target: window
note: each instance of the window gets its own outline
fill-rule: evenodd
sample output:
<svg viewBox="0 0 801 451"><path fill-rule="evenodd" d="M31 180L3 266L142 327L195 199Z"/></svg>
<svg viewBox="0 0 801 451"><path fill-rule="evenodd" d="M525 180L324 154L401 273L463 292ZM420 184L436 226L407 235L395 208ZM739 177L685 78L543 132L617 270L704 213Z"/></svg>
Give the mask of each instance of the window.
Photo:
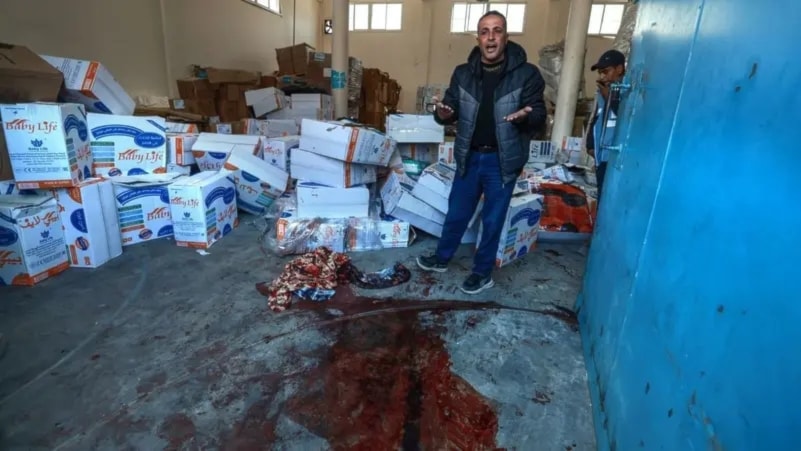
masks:
<svg viewBox="0 0 801 451"><path fill-rule="evenodd" d="M506 16L507 22L507 32L515 34L523 33L524 27L525 7L525 3L475 3L459 2L453 4L451 23L451 33L476 33L479 19L487 12L495 10Z"/></svg>
<svg viewBox="0 0 801 451"><path fill-rule="evenodd" d="M363 31L370 30L397 31L401 30L402 18L402 3L382 3L351 3L349 6L349 31Z"/></svg>
<svg viewBox="0 0 801 451"><path fill-rule="evenodd" d="M592 6L588 32L589 35L610 36L616 35L620 27L625 7L625 4L594 4Z"/></svg>
<svg viewBox="0 0 801 451"><path fill-rule="evenodd" d="M249 3L280 15L280 0L242 0Z"/></svg>

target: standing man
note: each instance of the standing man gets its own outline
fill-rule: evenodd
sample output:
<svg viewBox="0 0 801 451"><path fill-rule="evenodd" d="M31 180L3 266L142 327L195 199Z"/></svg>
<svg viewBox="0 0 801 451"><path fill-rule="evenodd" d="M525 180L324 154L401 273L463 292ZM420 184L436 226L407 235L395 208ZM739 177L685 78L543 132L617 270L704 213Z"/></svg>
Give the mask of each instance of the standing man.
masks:
<svg viewBox="0 0 801 451"><path fill-rule="evenodd" d="M610 100L610 85L622 80L625 74L625 56L617 50L609 50L602 55L596 64L591 67L591 71L598 71L599 77L596 82L597 88L595 99L595 105L586 136L585 141L585 146L589 155L594 157L596 166L596 176L598 192L598 202L600 202L609 155L604 147L611 145L614 139L619 103L619 98L615 93Z"/></svg>
<svg viewBox="0 0 801 451"><path fill-rule="evenodd" d="M458 122L454 151L457 169L449 199L448 211L436 252L432 255L417 257L417 264L426 271L446 272L448 262L452 259L483 194L484 203L481 215L483 231L471 274L460 288L466 293L475 294L495 285L491 276L500 238L516 181L528 159L531 136L545 123L546 111L543 97L544 81L538 69L527 61L527 55L521 46L508 40L506 17L496 11L490 11L483 15L478 22L478 45L472 50L467 62L456 67L443 100L436 99L435 121L444 125Z"/></svg>

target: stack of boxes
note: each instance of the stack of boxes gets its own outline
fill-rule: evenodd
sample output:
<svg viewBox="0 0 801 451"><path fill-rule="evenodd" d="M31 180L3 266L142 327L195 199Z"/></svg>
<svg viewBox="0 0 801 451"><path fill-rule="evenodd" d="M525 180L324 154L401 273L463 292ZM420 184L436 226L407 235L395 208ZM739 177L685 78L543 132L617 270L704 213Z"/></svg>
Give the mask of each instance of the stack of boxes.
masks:
<svg viewBox="0 0 801 451"><path fill-rule="evenodd" d="M387 114L393 112L397 109L401 87L396 80L390 78L387 73L382 72L378 69L369 68L364 70L362 85L362 96L361 100L359 121L374 128L384 131L386 126Z"/></svg>

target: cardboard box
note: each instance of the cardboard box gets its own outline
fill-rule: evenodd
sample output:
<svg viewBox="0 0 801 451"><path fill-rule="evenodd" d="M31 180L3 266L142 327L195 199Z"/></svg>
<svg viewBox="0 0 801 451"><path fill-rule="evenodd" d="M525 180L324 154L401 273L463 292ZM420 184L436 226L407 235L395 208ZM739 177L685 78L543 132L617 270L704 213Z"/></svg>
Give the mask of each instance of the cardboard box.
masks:
<svg viewBox="0 0 801 451"><path fill-rule="evenodd" d="M563 137L562 146L560 150L561 156L560 160L564 163L577 165L581 165L585 163L585 157L586 155L582 148L583 141L583 137Z"/></svg>
<svg viewBox="0 0 801 451"><path fill-rule="evenodd" d="M89 113L88 122L90 133L90 141L96 175L105 176L135 175L165 173L167 162L166 120L157 116L131 116Z"/></svg>
<svg viewBox="0 0 801 451"><path fill-rule="evenodd" d="M289 172L291 156L291 152L299 147L299 135L276 138L270 138L264 139L263 155L263 159L270 164L284 171Z"/></svg>
<svg viewBox="0 0 801 451"><path fill-rule="evenodd" d="M180 97L185 100L196 99L209 99L213 100L215 96L217 87L213 86L208 79L192 78L180 79L176 81Z"/></svg>
<svg viewBox="0 0 801 451"><path fill-rule="evenodd" d="M135 102L121 86L105 66L98 62L41 55L45 60L64 74L64 87L59 97L62 102L83 104L88 112L105 113L124 115L132 115L135 108Z"/></svg>
<svg viewBox="0 0 801 451"><path fill-rule="evenodd" d="M185 99L184 101L186 109L188 112L201 115L205 117L212 117L218 115L217 106L217 101L213 98L208 99Z"/></svg>
<svg viewBox="0 0 801 451"><path fill-rule="evenodd" d="M8 179L13 177L13 171L11 165L10 159L6 145L4 132L0 132L0 179ZM2 117L0 111L0 124L2 124Z"/></svg>
<svg viewBox="0 0 801 451"><path fill-rule="evenodd" d="M224 69L211 67L205 68L205 69L208 80L212 85L229 84L240 84L252 86L256 86L261 80L261 73L236 69Z"/></svg>
<svg viewBox="0 0 801 451"><path fill-rule="evenodd" d="M170 202L168 186L181 176L177 174L153 174L133 176L119 176L112 179L116 201L120 231L123 247L155 239L173 236L173 226L170 211Z"/></svg>
<svg viewBox="0 0 801 451"><path fill-rule="evenodd" d="M84 181L79 187L56 189L46 192L55 198L58 205L70 262L72 267L96 268L122 254L122 244L113 185L111 181L97 178Z"/></svg>
<svg viewBox="0 0 801 451"><path fill-rule="evenodd" d="M291 94L291 108L300 114L306 115L306 117L314 117L313 115L317 114L317 110L320 110L322 114L325 118L333 118L334 110L333 101L331 96L326 94L306 93Z"/></svg>
<svg viewBox="0 0 801 451"><path fill-rule="evenodd" d="M225 163L224 169L231 171L230 176L236 189L237 197L237 204L240 209L249 213L260 215L264 214L277 198L281 196L288 186L289 178L288 174L247 151L239 149L232 152Z"/></svg>
<svg viewBox="0 0 801 451"><path fill-rule="evenodd" d="M505 224L500 240L496 256L496 267L503 267L532 251L535 247L543 208L544 196L537 194L523 194L512 198L505 220ZM478 239L476 247L480 246L480 238L482 229L480 225Z"/></svg>
<svg viewBox="0 0 801 451"><path fill-rule="evenodd" d="M387 136L395 140L399 143L442 143L444 140L444 127L435 122L433 115L393 114L387 116L386 123Z"/></svg>
<svg viewBox="0 0 801 451"><path fill-rule="evenodd" d="M188 166L195 163L195 159L192 151L194 143L196 142L199 136L198 134L179 133L179 134L167 133L167 164L173 164L181 166Z"/></svg>
<svg viewBox="0 0 801 451"><path fill-rule="evenodd" d="M0 196L7 195L34 195L38 194L36 190L26 189L20 190L14 180L2 180L0 183Z"/></svg>
<svg viewBox="0 0 801 451"><path fill-rule="evenodd" d="M244 133L250 135L257 135L269 138L276 138L288 136L294 136L299 135L300 131L299 125L297 121L293 119L271 119L267 120L249 119L245 119Z"/></svg>
<svg viewBox="0 0 801 451"><path fill-rule="evenodd" d="M262 89L245 91L245 102L252 110L255 117L262 117L271 112L285 107L284 101L285 97L284 93L276 88L264 88Z"/></svg>
<svg viewBox="0 0 801 451"><path fill-rule="evenodd" d="M169 186L170 209L173 220L173 229L177 246L201 249L207 249L238 226L238 218L236 200L236 190L233 183L224 172L202 172L190 177L184 177L176 181Z"/></svg>
<svg viewBox="0 0 801 451"><path fill-rule="evenodd" d="M429 164L437 162L439 153L439 145L427 143L426 144L414 143L400 143L397 145L401 156L405 158L428 162Z"/></svg>
<svg viewBox="0 0 801 451"><path fill-rule="evenodd" d="M93 160L89 145L89 136L84 106L75 104L30 103L0 106L0 114L3 118L3 127L14 177L21 189L66 187L77 186L85 179L91 177Z"/></svg>
<svg viewBox="0 0 801 451"><path fill-rule="evenodd" d="M293 46L276 49L276 56L279 67L279 74L305 74L307 70L308 53L315 48L305 43L301 43Z"/></svg>
<svg viewBox="0 0 801 451"><path fill-rule="evenodd" d="M49 196L29 196L11 195L0 197L0 286L13 285L32 286L69 268L67 253L62 225L60 220L56 200Z"/></svg>
<svg viewBox="0 0 801 451"><path fill-rule="evenodd" d="M171 173L183 175L191 175L192 170L192 166L182 166L172 163L167 163L167 173Z"/></svg>
<svg viewBox="0 0 801 451"><path fill-rule="evenodd" d="M396 219L383 219L378 222L378 230L381 243L383 248L404 248L409 246L415 240L415 234L413 229L408 222Z"/></svg>
<svg viewBox="0 0 801 451"><path fill-rule="evenodd" d="M444 214L448 213L448 200L456 173L453 167L443 164L437 163L426 168L422 173L412 191L412 195L425 202Z"/></svg>
<svg viewBox="0 0 801 451"><path fill-rule="evenodd" d="M387 145L385 137L382 133L362 127L338 122L326 122L304 119L301 126L300 148L328 157L348 162L386 166L391 158L391 148Z"/></svg>
<svg viewBox="0 0 801 451"><path fill-rule="evenodd" d="M455 143L451 141L442 143L438 146L438 162L451 166L455 168L457 166L454 154L454 145Z"/></svg>
<svg viewBox="0 0 801 451"><path fill-rule="evenodd" d="M551 163L555 162L556 158L556 153L551 142L549 141L544 141L532 140L530 143L530 149L529 158L526 166L531 167L536 164Z"/></svg>
<svg viewBox="0 0 801 451"><path fill-rule="evenodd" d="M326 186L317 183L301 181L296 185L297 197L297 213L299 218L344 218L355 217L360 218L369 216L370 193L367 187L362 186L347 188L338 188Z"/></svg>
<svg viewBox="0 0 801 451"><path fill-rule="evenodd" d="M234 150L240 149L244 151L260 157L264 154L260 136L240 135L234 135L207 133L201 133L196 142L194 143L192 152L198 167L202 171L217 171L223 168L225 161Z"/></svg>
<svg viewBox="0 0 801 451"><path fill-rule="evenodd" d="M47 102L55 102L64 80L63 74L35 53L26 47L12 44L0 43L0 103L13 103L42 101Z"/></svg>
<svg viewBox="0 0 801 451"><path fill-rule="evenodd" d="M316 219L298 218L296 209L292 207L282 209L281 217L276 222L276 241L283 254L292 253L302 253L309 252L319 247L327 247L335 252L345 252L348 226L346 221L341 220L327 221L320 221Z"/></svg>
<svg viewBox="0 0 801 451"><path fill-rule="evenodd" d="M313 182L333 187L346 188L376 182L376 167L372 165L349 163L320 155L299 148L293 150L290 165L290 171L292 178L305 181Z"/></svg>
<svg viewBox="0 0 801 451"><path fill-rule="evenodd" d="M196 134L201 132L197 124L191 123L179 123L166 121L165 125L166 127L166 133L187 133Z"/></svg>

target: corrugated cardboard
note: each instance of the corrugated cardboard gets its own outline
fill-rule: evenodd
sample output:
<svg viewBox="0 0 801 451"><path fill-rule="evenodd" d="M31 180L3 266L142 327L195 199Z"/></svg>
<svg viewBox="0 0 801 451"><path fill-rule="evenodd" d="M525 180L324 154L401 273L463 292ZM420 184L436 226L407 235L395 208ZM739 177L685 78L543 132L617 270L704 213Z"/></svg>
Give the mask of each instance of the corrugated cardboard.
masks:
<svg viewBox="0 0 801 451"><path fill-rule="evenodd" d="M298 217L305 218L332 218L367 217L369 212L369 200L370 196L368 188L363 186L348 188L336 188L310 182L299 182L296 187L297 195L297 209Z"/></svg>
<svg viewBox="0 0 801 451"><path fill-rule="evenodd" d="M270 138L264 139L264 147L263 159L270 164L284 171L289 172L291 157L291 152L299 147L299 136L284 136L286 137Z"/></svg>
<svg viewBox="0 0 801 451"><path fill-rule="evenodd" d="M253 111L253 115L258 118L264 116L268 113L275 111L284 107L285 94L277 88L265 88L261 89L244 91L245 102Z"/></svg>
<svg viewBox="0 0 801 451"><path fill-rule="evenodd" d="M177 246L201 249L207 249L238 226L238 217L236 205L236 191L232 182L225 173L202 172L190 177L184 177L176 181L169 186L170 213L173 219L173 228Z"/></svg>
<svg viewBox="0 0 801 451"><path fill-rule="evenodd" d="M186 133L167 133L167 164L173 164L181 166L189 166L195 163L195 159L192 151L193 147L199 136L198 134Z"/></svg>
<svg viewBox="0 0 801 451"><path fill-rule="evenodd" d="M391 150L384 135L377 131L341 122L326 122L304 119L301 126L300 148L325 156L348 162L386 166L391 158Z"/></svg>
<svg viewBox="0 0 801 451"><path fill-rule="evenodd" d="M448 211L448 200L456 173L453 167L443 164L437 163L426 168L422 173L412 191L412 195L423 201L446 215Z"/></svg>
<svg viewBox="0 0 801 451"><path fill-rule="evenodd" d="M261 79L261 74L258 72L254 72L235 69L222 69L210 67L205 69L207 76L209 82L213 84L247 84L251 86L257 85Z"/></svg>
<svg viewBox="0 0 801 451"><path fill-rule="evenodd" d="M168 186L182 175L169 173L167 174L154 174L134 176L119 176L112 179L116 201L122 244L125 246L156 239L173 236L173 228L170 210Z"/></svg>
<svg viewBox="0 0 801 451"><path fill-rule="evenodd" d="M349 163L320 155L299 148L292 151L290 162L290 172L293 179L308 181L330 186L344 188L376 182L376 167L372 165Z"/></svg>
<svg viewBox="0 0 801 451"><path fill-rule="evenodd" d="M61 87L64 81L63 74L35 53L26 47L12 44L0 43L0 103L14 103L39 101L52 102L56 101Z"/></svg>
<svg viewBox="0 0 801 451"><path fill-rule="evenodd" d="M253 214L260 215L265 213L267 208L271 206L275 199L281 196L288 186L289 177L287 173L273 166L246 150L238 149L232 152L225 163L224 169L231 171L230 177L235 185L237 196L237 204L240 209Z"/></svg>
<svg viewBox="0 0 801 451"><path fill-rule="evenodd" d="M72 104L29 103L27 104L3 105L0 109L0 113L14 176L20 187L24 189L70 187L79 185L84 179L91 177L93 160L89 145L89 137L86 114L82 105Z"/></svg>
<svg viewBox="0 0 801 451"><path fill-rule="evenodd" d="M395 140L399 143L442 143L444 140L444 127L436 123L432 115L392 114L387 116L387 136Z"/></svg>
<svg viewBox="0 0 801 451"><path fill-rule="evenodd" d="M166 122L164 118L156 116L135 116L89 113L88 118L91 140L91 148L94 161L94 167L97 174L103 176L136 175L166 172L167 156Z"/></svg>
<svg viewBox="0 0 801 451"><path fill-rule="evenodd" d="M28 196L13 195L0 197L0 286L11 285L32 286L69 268L69 264L63 231L56 200L49 196Z"/></svg>
<svg viewBox="0 0 801 451"><path fill-rule="evenodd" d="M214 99L217 87L212 85L207 79L193 78L188 79L180 79L176 81L180 97L185 100L194 99Z"/></svg>
<svg viewBox="0 0 801 451"><path fill-rule="evenodd" d="M38 194L37 190L27 189L20 190L14 180L0 180L0 196L7 195L14 195L18 194L29 195L34 195Z"/></svg>
<svg viewBox="0 0 801 451"><path fill-rule="evenodd" d="M279 74L305 74L307 71L308 53L315 48L305 43L292 46L276 49L276 56L279 67Z"/></svg>
<svg viewBox="0 0 801 451"><path fill-rule="evenodd" d="M133 114L135 107L135 102L121 86L105 66L98 62L41 55L45 60L64 74L64 88L60 94L61 101L79 103L84 105L89 112L106 113L125 115Z"/></svg>
<svg viewBox="0 0 801 451"><path fill-rule="evenodd" d="M232 152L236 149L241 149L259 157L264 154L260 136L219 134L209 133L201 133L198 139L193 146L193 154L200 171L217 171L223 168L225 161Z"/></svg>
<svg viewBox="0 0 801 451"><path fill-rule="evenodd" d="M496 267L503 267L532 251L535 247L537 239L544 200L544 196L537 194L523 194L512 198L506 217L496 256ZM476 246L480 245L480 238L482 227L480 226L478 239Z"/></svg>

